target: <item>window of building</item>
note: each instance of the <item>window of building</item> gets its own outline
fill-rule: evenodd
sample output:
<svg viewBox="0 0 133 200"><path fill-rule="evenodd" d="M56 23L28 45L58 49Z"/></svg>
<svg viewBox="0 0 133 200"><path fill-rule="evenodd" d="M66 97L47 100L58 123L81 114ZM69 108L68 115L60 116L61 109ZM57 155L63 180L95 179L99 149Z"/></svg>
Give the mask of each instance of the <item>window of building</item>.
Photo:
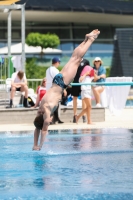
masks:
<svg viewBox="0 0 133 200"><path fill-rule="evenodd" d="M82 39L86 37L84 36L88 33L89 29L87 28L83 28L79 27L77 28L73 28L73 38L76 39Z"/></svg>
<svg viewBox="0 0 133 200"><path fill-rule="evenodd" d="M73 51L73 42L61 42L61 43L58 48L62 50L63 51Z"/></svg>

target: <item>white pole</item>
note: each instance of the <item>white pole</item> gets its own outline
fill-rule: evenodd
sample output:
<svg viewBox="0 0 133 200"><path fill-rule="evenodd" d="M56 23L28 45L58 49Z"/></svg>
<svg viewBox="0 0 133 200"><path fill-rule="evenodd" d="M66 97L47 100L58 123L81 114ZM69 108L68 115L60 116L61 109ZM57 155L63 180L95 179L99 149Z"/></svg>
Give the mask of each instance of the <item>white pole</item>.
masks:
<svg viewBox="0 0 133 200"><path fill-rule="evenodd" d="M8 77L10 77L10 63L11 49L11 12L9 9L8 16Z"/></svg>
<svg viewBox="0 0 133 200"><path fill-rule="evenodd" d="M25 4L23 4L21 8L21 34L22 48L22 68L25 73Z"/></svg>

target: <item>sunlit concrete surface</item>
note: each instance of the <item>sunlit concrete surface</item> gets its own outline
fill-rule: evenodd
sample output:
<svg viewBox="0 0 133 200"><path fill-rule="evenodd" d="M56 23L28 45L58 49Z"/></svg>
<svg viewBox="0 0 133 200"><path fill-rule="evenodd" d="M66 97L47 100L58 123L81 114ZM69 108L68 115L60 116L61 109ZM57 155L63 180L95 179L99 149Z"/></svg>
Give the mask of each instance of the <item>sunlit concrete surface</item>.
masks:
<svg viewBox="0 0 133 200"><path fill-rule="evenodd" d="M109 110L110 109L105 109L105 122L96 122L95 125L89 125L85 123L81 123L77 124L73 123L68 123L52 125L49 126L49 130L53 130L68 129L79 129L104 128L132 128L133 130L133 108L127 108L123 110L120 115L116 116L112 115ZM0 131L32 131L34 130L34 126L32 123L28 124L23 124L24 123L20 124L6 124L0 125ZM72 115L71 117L73 117Z"/></svg>

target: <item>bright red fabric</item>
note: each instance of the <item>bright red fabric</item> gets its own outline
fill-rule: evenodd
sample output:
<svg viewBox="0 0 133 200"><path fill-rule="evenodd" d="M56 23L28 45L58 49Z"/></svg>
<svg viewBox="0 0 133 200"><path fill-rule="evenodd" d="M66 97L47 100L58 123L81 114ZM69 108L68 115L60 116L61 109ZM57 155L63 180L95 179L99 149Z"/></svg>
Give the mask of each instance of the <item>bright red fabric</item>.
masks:
<svg viewBox="0 0 133 200"><path fill-rule="evenodd" d="M81 76L82 76L87 72L89 71L90 73L89 77L90 75L90 77L94 77L94 71L92 67L88 65L86 65L82 71L80 75Z"/></svg>

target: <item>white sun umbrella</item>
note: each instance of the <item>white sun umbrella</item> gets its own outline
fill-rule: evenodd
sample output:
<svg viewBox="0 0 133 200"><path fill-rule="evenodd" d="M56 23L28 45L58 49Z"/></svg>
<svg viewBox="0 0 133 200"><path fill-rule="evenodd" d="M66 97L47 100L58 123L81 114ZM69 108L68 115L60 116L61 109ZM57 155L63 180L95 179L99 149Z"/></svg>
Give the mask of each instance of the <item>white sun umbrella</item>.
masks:
<svg viewBox="0 0 133 200"><path fill-rule="evenodd" d="M36 47L28 46L26 43L25 46L25 53L28 54L32 54L37 53L37 54L41 53L41 47ZM12 45L11 48L11 54L21 54L22 52L22 43L17 43L19 44ZM46 48L47 49L43 49L43 53L46 54L56 54L54 53L58 54L61 54L62 52L62 51L58 49ZM8 54L8 47L2 47L4 48L0 48L0 54Z"/></svg>

